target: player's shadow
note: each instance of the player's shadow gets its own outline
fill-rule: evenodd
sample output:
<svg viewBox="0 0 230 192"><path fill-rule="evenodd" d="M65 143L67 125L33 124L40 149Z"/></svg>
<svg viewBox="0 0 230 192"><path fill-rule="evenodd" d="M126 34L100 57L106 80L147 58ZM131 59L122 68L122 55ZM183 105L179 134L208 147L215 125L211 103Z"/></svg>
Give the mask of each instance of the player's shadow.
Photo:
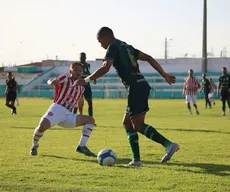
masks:
<svg viewBox="0 0 230 192"><path fill-rule="evenodd" d="M167 164L163 164L160 162L150 161L142 160L143 166L145 166L145 165L149 168L155 165L156 166L157 164L157 167L162 166L166 166L173 167L177 166L180 168L178 169L175 168L176 171L189 172L201 174L211 174L219 176L230 176L230 165L226 165L209 163L192 163L174 162L170 162L170 160ZM129 167L125 167L124 165L130 162L130 159L128 158L119 158L116 163L119 168L131 168ZM198 168L201 170L194 170L194 168Z"/></svg>
<svg viewBox="0 0 230 192"><path fill-rule="evenodd" d="M80 162L84 161L82 162L87 162L98 163L96 157L88 157L88 159L84 159L77 157L79 158L72 158L60 156L54 155L41 155L42 157L46 157L59 159L66 160L71 160Z"/></svg>
<svg viewBox="0 0 230 192"><path fill-rule="evenodd" d="M230 134L230 132L227 132L215 130L209 130L195 129L191 129L177 128L158 128L156 129L163 130L169 130L174 131L189 132L196 132L211 133L217 133L226 134Z"/></svg>
<svg viewBox="0 0 230 192"><path fill-rule="evenodd" d="M219 176L230 176L230 165L226 165L210 163L188 163L174 162L170 162L166 165L173 166L180 166L180 169L177 171L183 171L197 173L211 174ZM190 168L199 168L202 170L197 170L187 169ZM181 166L182 166L186 169L185 170L181 170Z"/></svg>

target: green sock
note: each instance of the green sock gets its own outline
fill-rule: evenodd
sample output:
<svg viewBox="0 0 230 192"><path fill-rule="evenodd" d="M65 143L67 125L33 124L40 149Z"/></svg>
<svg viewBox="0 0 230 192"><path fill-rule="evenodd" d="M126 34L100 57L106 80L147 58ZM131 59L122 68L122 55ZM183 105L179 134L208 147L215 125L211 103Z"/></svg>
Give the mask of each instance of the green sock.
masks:
<svg viewBox="0 0 230 192"><path fill-rule="evenodd" d="M172 142L167 139L162 135L156 131L156 129L149 125L145 124L144 124L141 126L140 133L144 135L148 138L158 143L162 144L165 148L169 146Z"/></svg>
<svg viewBox="0 0 230 192"><path fill-rule="evenodd" d="M91 111L89 111L88 114L89 116L93 116L93 112Z"/></svg>
<svg viewBox="0 0 230 192"><path fill-rule="evenodd" d="M137 132L132 129L134 128L129 128L127 129L126 130L126 134L127 132L128 139L132 152L133 160L138 161L140 161L140 157L139 144L138 139L139 141L138 134Z"/></svg>

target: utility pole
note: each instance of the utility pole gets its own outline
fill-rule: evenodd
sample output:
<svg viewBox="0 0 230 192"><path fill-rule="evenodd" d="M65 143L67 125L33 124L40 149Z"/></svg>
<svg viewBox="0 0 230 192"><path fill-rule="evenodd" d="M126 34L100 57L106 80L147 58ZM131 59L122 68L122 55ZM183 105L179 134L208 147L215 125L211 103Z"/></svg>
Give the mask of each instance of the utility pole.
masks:
<svg viewBox="0 0 230 192"><path fill-rule="evenodd" d="M164 56L166 60L168 57L168 46L167 37L165 37L165 54L164 55L166 56Z"/></svg>
<svg viewBox="0 0 230 192"><path fill-rule="evenodd" d="M167 39L167 37L165 37L165 45L164 58L167 59L168 59L168 42L174 39Z"/></svg>
<svg viewBox="0 0 230 192"><path fill-rule="evenodd" d="M203 73L207 72L207 0L204 0L203 3L204 3L203 6L203 36L202 51L202 71Z"/></svg>

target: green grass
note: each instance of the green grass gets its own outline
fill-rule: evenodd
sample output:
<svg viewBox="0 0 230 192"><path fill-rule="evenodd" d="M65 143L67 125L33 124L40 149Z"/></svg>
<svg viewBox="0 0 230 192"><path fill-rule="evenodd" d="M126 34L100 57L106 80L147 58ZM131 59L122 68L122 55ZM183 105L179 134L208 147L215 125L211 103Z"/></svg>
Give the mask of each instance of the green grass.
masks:
<svg viewBox="0 0 230 192"><path fill-rule="evenodd" d="M171 140L179 143L181 148L166 165L162 165L160 161L165 152L162 146L140 135L140 145L143 167L139 168L126 168L122 165L129 162L131 157L131 152L127 141L127 137L121 123L126 104L126 100L94 100L94 109L97 126L93 132L87 146L93 151L98 152L104 148L111 148L117 153L117 163L112 167L104 167L99 165L95 158L84 156L75 152L75 148L81 135L81 128L71 129L66 129L55 127L47 131L40 142L39 155L36 157L29 156L33 132L41 117L53 101L49 99L21 98L17 116L12 116L9 109L4 106L4 99L1 97L0 118L0 191L80 191L84 192L95 191L117 191L121 192L132 191L174 191L178 192L199 191L219 191L221 192L230 191L230 116L221 117L221 108L219 100L213 110L205 109L203 105L204 101L198 101L201 115L189 115L183 100L150 100L149 103L151 109L148 113L146 119L146 123L153 125L161 133Z"/></svg>

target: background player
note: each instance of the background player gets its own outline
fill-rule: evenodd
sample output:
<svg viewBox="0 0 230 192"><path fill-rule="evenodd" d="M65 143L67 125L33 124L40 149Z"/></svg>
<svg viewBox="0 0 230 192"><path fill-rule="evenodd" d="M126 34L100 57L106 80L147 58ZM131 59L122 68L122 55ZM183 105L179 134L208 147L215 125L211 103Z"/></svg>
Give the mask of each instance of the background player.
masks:
<svg viewBox="0 0 230 192"><path fill-rule="evenodd" d="M192 112L190 103L192 100L192 102L197 114L199 115L199 113L198 108L196 103L197 97L197 91L200 87L200 83L198 81L193 75L193 71L191 68L188 72L188 78L187 76L184 80L184 86L182 94L186 96L186 101L187 107L189 111L190 114L192 114Z"/></svg>
<svg viewBox="0 0 230 192"><path fill-rule="evenodd" d="M212 78L209 79L210 83L210 92L208 98L209 96L209 102L210 100L211 104L215 105L215 93L217 89L217 88L216 84L212 81Z"/></svg>
<svg viewBox="0 0 230 192"><path fill-rule="evenodd" d="M124 127L128 136L129 143L133 154L133 158L131 162L126 165L129 166L141 166L142 164L140 157L139 145L138 132L144 135L151 140L161 144L166 149L166 153L160 162L166 163L179 148L179 145L170 141L162 135L154 128L150 125L145 124L145 116L148 110L148 99L150 91L150 87L146 80L140 72L139 67L137 60L139 59L147 62L160 73L165 80L170 84L175 82L175 77L169 74L165 73L159 64L150 56L136 49L132 46L127 44L126 43L115 38L113 32L110 28L106 27L102 27L97 34L97 38L102 47L107 50L102 67L97 70L92 74L84 79L80 79L76 81L74 85L83 85L87 83L100 77L109 71L110 67L113 65L126 88L128 92L128 105L126 110L126 114L124 115L123 124Z"/></svg>
<svg viewBox="0 0 230 192"><path fill-rule="evenodd" d="M229 109L229 115L230 113L230 75L227 74L227 69L228 68L224 67L222 69L222 74L219 78L217 94L218 96L220 93L220 98L222 102L222 116L225 116L226 114L225 109L226 111L226 101L227 101Z"/></svg>
<svg viewBox="0 0 230 192"><path fill-rule="evenodd" d="M89 116L93 116L93 111L92 96L92 92L91 88L90 83L86 83L88 84L84 85L85 90L84 93L84 97L88 104L88 114ZM83 51L81 54L80 52L80 61L83 66L83 73L82 77L85 78L90 75L90 64L86 62L86 55ZM77 112L77 108L79 109L79 113L82 114L83 114L84 99L83 98L79 100L76 110L73 112L75 113ZM96 83L96 81L93 82Z"/></svg>
<svg viewBox="0 0 230 192"><path fill-rule="evenodd" d="M209 93L211 92L211 88L210 81L206 78L206 74L202 74L202 87L200 91L201 92L203 91L204 92L205 102L205 108L207 109L208 104L209 106L210 110L212 107L211 103L209 99Z"/></svg>
<svg viewBox="0 0 230 192"><path fill-rule="evenodd" d="M8 72L7 75L8 78L5 83L6 83L6 87L5 91L6 97L5 105L10 108L12 109L12 115L17 113L15 105L15 100L17 96L18 86L17 82L15 80L12 75L12 72Z"/></svg>
<svg viewBox="0 0 230 192"><path fill-rule="evenodd" d="M48 80L47 84L55 86L55 93L54 102L43 116L39 124L35 129L33 137L33 142L32 147L30 153L33 156L37 155L37 151L39 146L38 142L43 135L46 130L56 125L66 128L71 128L80 126L84 125L82 132L82 136L80 140L79 144L76 148L76 152L82 153L88 156L95 156L95 154L90 151L86 146L86 144L94 127L95 121L93 117L84 115L77 115L72 113L73 109L82 95L84 91L84 87L80 86L72 86L75 80L81 77L83 73L83 68L81 64L77 62L71 64L70 69L70 77L64 74L60 75L56 78Z"/></svg>

